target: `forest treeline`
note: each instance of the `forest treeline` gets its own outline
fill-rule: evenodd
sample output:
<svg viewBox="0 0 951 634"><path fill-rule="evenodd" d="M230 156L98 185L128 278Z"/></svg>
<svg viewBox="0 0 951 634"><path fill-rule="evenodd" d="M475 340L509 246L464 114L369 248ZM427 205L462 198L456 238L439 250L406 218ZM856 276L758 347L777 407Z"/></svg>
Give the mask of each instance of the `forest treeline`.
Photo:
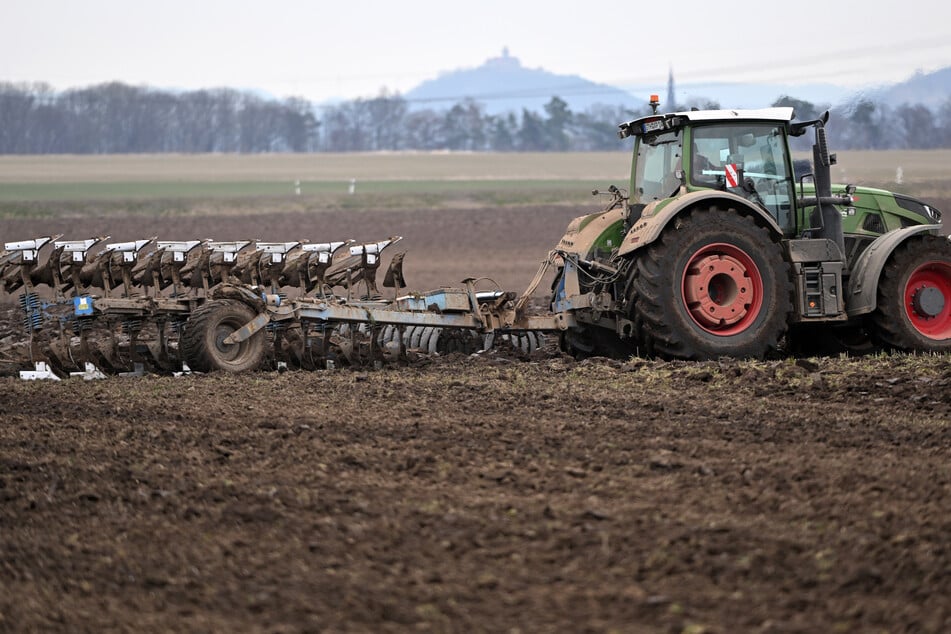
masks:
<svg viewBox="0 0 951 634"><path fill-rule="evenodd" d="M228 153L396 151L405 150L514 151L586 151L617 150L626 147L616 136L617 124L648 113L647 107L630 108L602 106L574 113L564 100L554 95L541 113L524 109L519 113L489 114L479 102L467 98L447 109L418 109L396 93L320 107L300 98L274 100L231 89L219 89L178 92L113 83L57 92L47 85L0 83L0 154ZM861 97L846 106L834 109L829 129L830 142L836 149L925 149L951 147L951 97L936 112L915 103L895 108ZM827 106L784 96L771 105L793 105L800 120L817 117ZM716 102L677 105L681 109L720 107Z"/></svg>

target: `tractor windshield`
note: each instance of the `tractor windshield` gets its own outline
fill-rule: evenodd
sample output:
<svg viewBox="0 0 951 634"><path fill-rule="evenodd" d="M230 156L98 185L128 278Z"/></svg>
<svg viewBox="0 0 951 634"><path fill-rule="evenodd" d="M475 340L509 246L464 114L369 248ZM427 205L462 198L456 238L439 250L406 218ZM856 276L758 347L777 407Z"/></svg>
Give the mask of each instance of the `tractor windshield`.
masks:
<svg viewBox="0 0 951 634"><path fill-rule="evenodd" d="M679 172L682 168L681 158L682 154L682 131L678 129L653 136L639 137L634 155L634 177L632 185L631 202L645 204L670 197L676 194L682 183Z"/></svg>
<svg viewBox="0 0 951 634"><path fill-rule="evenodd" d="M748 124L733 123L701 126L692 129L690 183L693 187L726 189L764 207L785 230L794 231L794 219L791 210L792 181L783 127L770 123Z"/></svg>

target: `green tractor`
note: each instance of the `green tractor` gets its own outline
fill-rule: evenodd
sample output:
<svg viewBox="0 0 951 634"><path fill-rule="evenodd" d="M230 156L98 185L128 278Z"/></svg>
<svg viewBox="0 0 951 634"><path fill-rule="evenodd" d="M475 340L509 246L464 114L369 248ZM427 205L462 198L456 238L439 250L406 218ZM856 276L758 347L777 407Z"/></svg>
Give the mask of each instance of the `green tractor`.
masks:
<svg viewBox="0 0 951 634"><path fill-rule="evenodd" d="M574 317L561 336L562 348L579 356L644 354L670 358L764 357L782 342L837 335L844 341L864 339L893 350L951 352L951 242L940 235L940 212L921 201L881 190L832 185L830 173L836 158L827 148L825 128L829 114L812 121L795 122L792 108L657 113L657 101L651 101L655 113L620 125L620 136L635 138L629 197L612 185L612 201L603 211L573 220L555 251L560 269L553 286L552 312ZM796 176L788 141L813 129L813 173Z"/></svg>

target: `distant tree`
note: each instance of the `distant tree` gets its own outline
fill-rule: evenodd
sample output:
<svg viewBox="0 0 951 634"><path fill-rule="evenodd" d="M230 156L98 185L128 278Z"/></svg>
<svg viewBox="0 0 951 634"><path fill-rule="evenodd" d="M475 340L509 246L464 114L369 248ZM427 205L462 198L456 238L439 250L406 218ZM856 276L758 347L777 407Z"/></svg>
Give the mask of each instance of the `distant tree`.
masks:
<svg viewBox="0 0 951 634"><path fill-rule="evenodd" d="M569 149L569 138L566 130L571 124L573 117L567 103L556 95L543 107L547 117L545 124L546 140L544 144L544 150L563 151Z"/></svg>
<svg viewBox="0 0 951 634"><path fill-rule="evenodd" d="M879 107L873 102L865 97L853 104L847 112L846 125L842 127L845 134L845 142L842 146L849 149L878 149L884 147L879 122Z"/></svg>
<svg viewBox="0 0 951 634"><path fill-rule="evenodd" d="M935 122L935 117L929 109L920 104L914 105L905 104L896 111L897 116L902 125L904 147L919 149L932 149L940 146L940 137Z"/></svg>
<svg viewBox="0 0 951 634"><path fill-rule="evenodd" d="M571 149L581 151L602 151L619 150L625 145L618 136L618 125L637 117L640 113L625 108L610 106L592 106L584 112L574 115L570 133L571 141Z"/></svg>
<svg viewBox="0 0 951 634"><path fill-rule="evenodd" d="M506 152L514 150L516 145L516 140L515 136L518 129L518 123L513 112L508 114L491 116L487 119L486 125L488 132L488 148L495 151Z"/></svg>
<svg viewBox="0 0 951 634"><path fill-rule="evenodd" d="M486 120L483 107L477 101L467 99L462 102L455 104L445 115L443 119L442 134L446 149L475 151L486 149Z"/></svg>
<svg viewBox="0 0 951 634"><path fill-rule="evenodd" d="M45 84L35 85L31 92L34 98L33 107L29 117L29 123L25 126L27 142L26 148L32 153L64 153L68 129L68 124L63 111L57 104L57 96L51 87ZM0 114L4 110L0 106ZM5 127L0 123L0 129Z"/></svg>
<svg viewBox="0 0 951 634"><path fill-rule="evenodd" d="M648 114L649 108L594 107L575 114L561 97L552 97L540 113L524 109L520 114L487 115L482 105L468 98L445 110L411 110L402 96L382 91L376 98L348 101L317 111L303 98L268 100L252 94L226 89L172 92L114 82L59 92L44 84L0 83L0 153L257 152L363 151L413 149L450 149L476 151L572 151L613 150L624 146L616 136L618 123ZM906 104L897 110L864 97L832 113L835 124L829 127L830 146L843 149L870 149L951 147L951 98L932 111L921 104ZM793 107L799 120L815 118L827 107L784 95L772 105ZM792 141L794 148L805 149L812 141L804 137ZM719 103L695 102L701 108L716 109Z"/></svg>
<svg viewBox="0 0 951 634"><path fill-rule="evenodd" d="M816 106L811 102L804 100L797 99L787 95L782 95L777 100L772 103L772 107L792 107L794 110L795 118L801 121L806 121L818 118L820 113Z"/></svg>
<svg viewBox="0 0 951 634"><path fill-rule="evenodd" d="M98 154L113 151L118 144L117 140L121 135L121 129L109 125L112 109L108 104L110 89L108 85L66 91L63 97L64 104L69 120L69 135L65 144L73 151Z"/></svg>
<svg viewBox="0 0 951 634"><path fill-rule="evenodd" d="M522 151L543 151L547 149L546 146L547 137L544 123L539 115L527 109L523 109L522 114L520 127L517 133L517 148Z"/></svg>
<svg viewBox="0 0 951 634"><path fill-rule="evenodd" d="M321 121L323 130L322 143L322 149L333 152L346 152L366 149L363 139L363 132L359 127L357 116L358 102L345 102L336 106L327 108Z"/></svg>
<svg viewBox="0 0 951 634"><path fill-rule="evenodd" d="M277 140L274 129L273 111L262 104L260 99L251 95L244 95L238 111L239 137L239 153L256 153L277 151L275 145Z"/></svg>
<svg viewBox="0 0 951 634"><path fill-rule="evenodd" d="M307 152L314 151L318 145L318 137L319 123L315 117L312 105L306 99L295 97L286 99L282 104L284 122L283 127L287 147L290 152Z"/></svg>
<svg viewBox="0 0 951 634"><path fill-rule="evenodd" d="M7 154L18 154L28 152L31 148L31 127L36 123L32 120L36 100L29 86L21 84L1 83L0 88L0 152Z"/></svg>
<svg viewBox="0 0 951 634"><path fill-rule="evenodd" d="M947 148L951 147L951 98L947 98L943 103L937 112L936 119L937 134L939 143L939 147Z"/></svg>
<svg viewBox="0 0 951 634"><path fill-rule="evenodd" d="M374 150L397 150L403 148L403 127L408 108L406 101L398 94L391 95L383 89L378 97L363 102L361 122L370 132L370 146L363 149Z"/></svg>
<svg viewBox="0 0 951 634"><path fill-rule="evenodd" d="M403 121L404 144L406 148L422 150L433 150L445 147L442 137L443 120L441 115L432 109L425 109L407 114Z"/></svg>
<svg viewBox="0 0 951 634"><path fill-rule="evenodd" d="M242 102L242 96L239 92L227 89L209 91L198 91L182 95L179 106L189 109L180 118L178 127L185 133L179 144L190 152L239 152L241 141L241 131L238 115Z"/></svg>

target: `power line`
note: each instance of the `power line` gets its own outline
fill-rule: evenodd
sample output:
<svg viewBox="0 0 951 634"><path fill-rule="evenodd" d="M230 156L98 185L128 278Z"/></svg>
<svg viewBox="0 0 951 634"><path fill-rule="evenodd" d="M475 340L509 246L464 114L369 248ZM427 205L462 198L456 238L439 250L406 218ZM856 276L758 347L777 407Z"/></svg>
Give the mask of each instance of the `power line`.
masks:
<svg viewBox="0 0 951 634"><path fill-rule="evenodd" d="M895 58L899 53L904 56L946 49L951 60L951 45L946 38L934 38L844 49L828 53L792 57L779 60L727 65L677 71L676 75L681 87L713 87L718 83L744 83L742 78L757 76L774 81L769 83L795 82L824 79L839 76L843 73L842 67L831 70L807 70L835 61L841 64L861 60L861 66L852 66L844 72L865 75L870 71L904 67L907 63ZM642 91L646 85L666 83L666 70L663 74L632 77L596 82L563 83L518 90L409 98L403 97L406 102L418 104L446 102L456 102L468 98L484 101L541 98L553 96L575 96L606 95L618 92ZM781 71L794 68L798 73L784 76ZM416 73L420 76L439 73ZM941 63L931 62L930 67ZM694 79L706 80L698 82Z"/></svg>
<svg viewBox="0 0 951 634"><path fill-rule="evenodd" d="M859 59L868 64L863 68L899 65L897 60L893 61L898 53L905 55L947 48L951 58L951 45L947 38L936 38L929 40L916 40L908 42L897 42L842 50L835 52L775 60L764 60L756 65L749 63L684 70L676 72L680 81L689 81L695 76L710 80L711 76L725 75L736 76L767 73L775 77L777 70L788 69L801 69L828 63L833 60L841 62ZM615 85L619 85L656 82L662 77L666 82L666 73L648 78L628 78L605 82ZM840 75L841 69L834 71L828 71L823 75L828 76ZM798 75L796 79L816 77L816 73ZM888 55L875 61L869 59L870 55L884 55Z"/></svg>

